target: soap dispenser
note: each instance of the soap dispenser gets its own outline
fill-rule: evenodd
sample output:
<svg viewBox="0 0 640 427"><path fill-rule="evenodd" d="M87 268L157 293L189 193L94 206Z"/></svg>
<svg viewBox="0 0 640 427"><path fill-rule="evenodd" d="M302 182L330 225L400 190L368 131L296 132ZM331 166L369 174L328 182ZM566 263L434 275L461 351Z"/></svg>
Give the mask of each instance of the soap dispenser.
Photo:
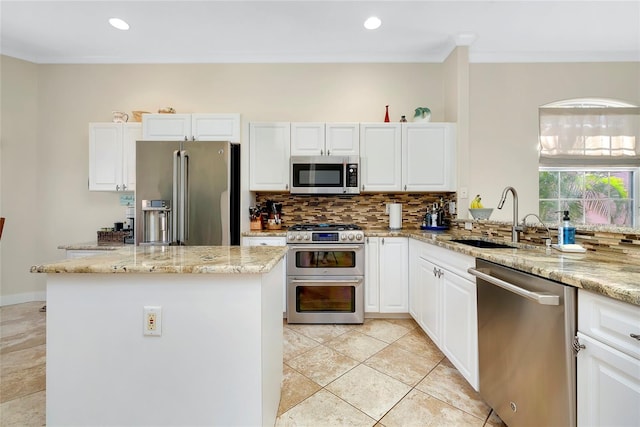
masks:
<svg viewBox="0 0 640 427"><path fill-rule="evenodd" d="M575 244L575 227L572 226L570 222L569 211L566 209L563 213L562 223L558 228L558 245Z"/></svg>

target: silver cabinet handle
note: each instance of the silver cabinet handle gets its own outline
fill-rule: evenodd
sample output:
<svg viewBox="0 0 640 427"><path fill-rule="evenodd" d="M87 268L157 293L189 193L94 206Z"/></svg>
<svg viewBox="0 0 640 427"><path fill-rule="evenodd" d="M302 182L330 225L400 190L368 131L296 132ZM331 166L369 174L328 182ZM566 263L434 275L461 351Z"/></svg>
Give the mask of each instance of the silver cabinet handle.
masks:
<svg viewBox="0 0 640 427"><path fill-rule="evenodd" d="M120 191L120 186L118 185L116 185L116 191Z"/></svg>
<svg viewBox="0 0 640 427"><path fill-rule="evenodd" d="M124 191L126 191L126 187L127 188L125 184L123 184L122 189Z"/></svg>
<svg viewBox="0 0 640 427"><path fill-rule="evenodd" d="M381 240L381 244L384 244L385 243L385 239L383 237Z"/></svg>
<svg viewBox="0 0 640 427"><path fill-rule="evenodd" d="M407 185L404 186L404 191L407 191Z"/></svg>
<svg viewBox="0 0 640 427"><path fill-rule="evenodd" d="M196 137L194 136L192 136L192 141L196 141Z"/></svg>
<svg viewBox="0 0 640 427"><path fill-rule="evenodd" d="M543 305L560 305L559 297L560 296L545 292L532 292L492 276L479 270L470 267L467 272L485 281L528 299Z"/></svg>
<svg viewBox="0 0 640 427"><path fill-rule="evenodd" d="M330 155L330 150L327 150L327 155Z"/></svg>
<svg viewBox="0 0 640 427"><path fill-rule="evenodd" d="M184 139L184 141L188 141L188 138L185 134Z"/></svg>
<svg viewBox="0 0 640 427"><path fill-rule="evenodd" d="M640 334L638 334L630 333L630 337L640 341Z"/></svg>
<svg viewBox="0 0 640 427"><path fill-rule="evenodd" d="M325 154L324 153L324 150L321 149L320 154L321 155Z"/></svg>

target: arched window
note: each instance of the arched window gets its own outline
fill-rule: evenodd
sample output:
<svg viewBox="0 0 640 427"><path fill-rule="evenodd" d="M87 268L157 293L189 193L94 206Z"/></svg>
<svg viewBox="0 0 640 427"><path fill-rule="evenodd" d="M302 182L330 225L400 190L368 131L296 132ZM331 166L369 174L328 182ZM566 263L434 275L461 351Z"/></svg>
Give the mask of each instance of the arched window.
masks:
<svg viewBox="0 0 640 427"><path fill-rule="evenodd" d="M547 221L559 222L558 211L569 210L572 221L578 224L607 224L632 227L637 223L638 177L640 173L640 110L637 106L620 101L604 99L572 99L545 105L539 108L539 202L540 216Z"/></svg>

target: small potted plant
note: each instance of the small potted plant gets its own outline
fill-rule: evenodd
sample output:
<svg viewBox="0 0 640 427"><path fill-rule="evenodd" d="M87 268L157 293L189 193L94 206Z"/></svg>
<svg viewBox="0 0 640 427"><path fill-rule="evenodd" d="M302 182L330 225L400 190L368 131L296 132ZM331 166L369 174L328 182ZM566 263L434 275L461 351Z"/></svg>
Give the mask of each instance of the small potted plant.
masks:
<svg viewBox="0 0 640 427"><path fill-rule="evenodd" d="M415 113L413 121L416 122L426 122L430 121L431 115L431 110L427 107L419 107L415 109Z"/></svg>

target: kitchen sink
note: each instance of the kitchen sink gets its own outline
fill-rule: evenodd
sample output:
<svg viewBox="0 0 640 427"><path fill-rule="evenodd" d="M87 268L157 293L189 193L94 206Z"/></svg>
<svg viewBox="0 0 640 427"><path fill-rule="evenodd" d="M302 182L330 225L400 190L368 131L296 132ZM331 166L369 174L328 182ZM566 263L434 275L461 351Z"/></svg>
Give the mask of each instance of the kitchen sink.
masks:
<svg viewBox="0 0 640 427"><path fill-rule="evenodd" d="M516 249L516 247L511 245L482 240L466 239L452 239L451 242L459 243L480 248L507 248Z"/></svg>

